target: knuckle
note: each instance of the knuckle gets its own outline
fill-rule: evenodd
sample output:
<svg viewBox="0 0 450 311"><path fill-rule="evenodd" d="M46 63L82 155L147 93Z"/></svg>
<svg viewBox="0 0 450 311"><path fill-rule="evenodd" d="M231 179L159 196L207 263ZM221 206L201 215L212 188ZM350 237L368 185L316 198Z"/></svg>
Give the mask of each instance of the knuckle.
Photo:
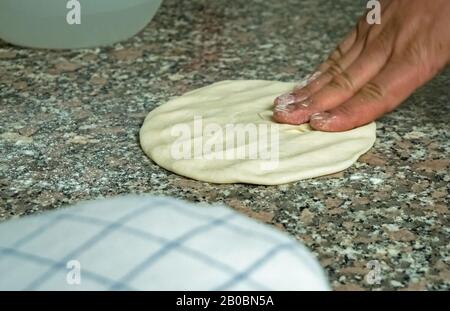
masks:
<svg viewBox="0 0 450 311"><path fill-rule="evenodd" d="M368 26L365 15L363 15L358 21L357 25L356 26L356 39L359 40L364 40L365 35L366 31L367 30L369 25Z"/></svg>
<svg viewBox="0 0 450 311"><path fill-rule="evenodd" d="M373 102L380 101L385 97L385 93L383 89L377 84L373 82L369 82L361 89L360 93L362 97L368 101Z"/></svg>
<svg viewBox="0 0 450 311"><path fill-rule="evenodd" d="M424 73L428 73L431 69L428 61L429 58L427 54L427 49L416 41L414 40L406 46L404 54L404 60L417 68L420 72Z"/></svg>
<svg viewBox="0 0 450 311"><path fill-rule="evenodd" d="M336 63L343 55L342 51L339 45L333 52L330 56L329 58L334 60Z"/></svg>
<svg viewBox="0 0 450 311"><path fill-rule="evenodd" d="M338 89L343 90L350 92L353 92L354 88L354 86L353 79L345 72L343 71L333 77L335 78L330 82L330 86Z"/></svg>
<svg viewBox="0 0 450 311"><path fill-rule="evenodd" d="M330 67L333 66L337 66L335 65L339 66L338 59L339 61L339 57L338 57L336 52L334 52L327 58L326 62Z"/></svg>
<svg viewBox="0 0 450 311"><path fill-rule="evenodd" d="M379 28L376 24L369 29L367 36L367 42L369 42L370 43L375 41L380 33Z"/></svg>
<svg viewBox="0 0 450 311"><path fill-rule="evenodd" d="M412 80L417 78L417 84L424 77L428 77L432 76L440 70L439 66L436 66L435 57L432 56L430 51L428 47L415 40L411 40L411 41L396 49L394 52L390 61L391 63L400 65L404 68L409 68L410 72L416 73L408 78Z"/></svg>
<svg viewBox="0 0 450 311"><path fill-rule="evenodd" d="M393 42L392 42L390 34L386 31L381 31L381 32L377 34L373 40L374 45L374 49L376 49L381 52L388 58L392 54L393 46Z"/></svg>
<svg viewBox="0 0 450 311"><path fill-rule="evenodd" d="M339 75L343 72L343 69L339 63L335 62L331 64L328 70L328 74L330 74L332 78L334 78Z"/></svg>

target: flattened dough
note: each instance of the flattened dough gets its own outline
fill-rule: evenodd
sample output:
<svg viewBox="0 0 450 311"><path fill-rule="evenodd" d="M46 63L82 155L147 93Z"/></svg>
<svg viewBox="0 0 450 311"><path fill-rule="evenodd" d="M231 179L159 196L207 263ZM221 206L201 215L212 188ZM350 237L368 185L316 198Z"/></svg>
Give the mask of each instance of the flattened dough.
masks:
<svg viewBox="0 0 450 311"><path fill-rule="evenodd" d="M346 132L331 133L311 130L308 125L295 126L275 123L271 119L274 97L293 89L294 83L257 80L236 80L219 82L187 93L160 106L148 114L140 131L140 143L145 153L156 163L166 169L181 175L202 181L217 183L245 183L267 185L276 185L339 172L349 167L374 144L376 136L376 124L372 123ZM211 130L208 136L204 131L195 139L194 121L198 123L200 117L204 130L208 124L219 124L225 130L227 124L252 124L271 129L262 136L268 144L266 158L257 153L257 158L250 158L249 154L244 158L227 158L223 156L227 150L226 143L232 135L223 137L223 150L211 147L205 148L205 142L220 136L214 136ZM192 156L181 158L174 154L174 144L179 143L182 137L173 127L181 124L190 131L190 139L183 140L192 146ZM267 156L274 148L270 149L275 129L278 134L278 160L274 161L274 157ZM250 149L255 143L249 134L237 147ZM200 141L203 149L209 151L209 158L205 156L208 152L198 153L194 157L194 138L198 146ZM239 142L235 136L234 143Z"/></svg>

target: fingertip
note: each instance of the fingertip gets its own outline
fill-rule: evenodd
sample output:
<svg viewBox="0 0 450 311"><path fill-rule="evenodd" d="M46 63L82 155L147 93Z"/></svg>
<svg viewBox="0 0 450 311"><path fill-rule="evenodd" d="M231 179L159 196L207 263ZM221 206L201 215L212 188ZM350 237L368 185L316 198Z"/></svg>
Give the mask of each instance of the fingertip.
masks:
<svg viewBox="0 0 450 311"><path fill-rule="evenodd" d="M303 110L298 110L288 111L276 109L274 109L272 118L274 122L285 124L297 125L302 124L308 122L309 118L309 115L307 111Z"/></svg>
<svg viewBox="0 0 450 311"><path fill-rule="evenodd" d="M297 122L297 119L292 116L291 114L287 113L274 112L272 117L273 121L278 122L276 123L286 124L297 125L303 123L301 122Z"/></svg>
<svg viewBox="0 0 450 311"><path fill-rule="evenodd" d="M319 131L332 132L339 132L349 130L355 127L350 119L345 117L345 115L334 114L329 112L323 112L321 113L317 113L312 115L310 119L310 126L314 129Z"/></svg>
<svg viewBox="0 0 450 311"><path fill-rule="evenodd" d="M314 113L310 118L310 125L313 129L321 131L328 131L329 126L331 119L330 120L331 115L327 112L323 112L319 113Z"/></svg>

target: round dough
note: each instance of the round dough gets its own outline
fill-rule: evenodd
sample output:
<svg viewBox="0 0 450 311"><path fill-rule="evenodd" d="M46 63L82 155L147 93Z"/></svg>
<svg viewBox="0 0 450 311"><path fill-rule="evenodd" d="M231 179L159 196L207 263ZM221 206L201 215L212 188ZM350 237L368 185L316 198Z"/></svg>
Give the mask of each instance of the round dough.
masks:
<svg viewBox="0 0 450 311"><path fill-rule="evenodd" d="M311 130L307 124L297 126L277 123L271 120L274 97L293 89L294 83L279 82L259 80L236 80L219 82L184 94L160 106L149 113L140 131L140 143L145 153L160 166L175 173L198 180L216 183L246 183L268 185L280 184L334 173L345 169L351 165L374 145L376 134L376 124L372 123L349 131L333 133Z"/></svg>

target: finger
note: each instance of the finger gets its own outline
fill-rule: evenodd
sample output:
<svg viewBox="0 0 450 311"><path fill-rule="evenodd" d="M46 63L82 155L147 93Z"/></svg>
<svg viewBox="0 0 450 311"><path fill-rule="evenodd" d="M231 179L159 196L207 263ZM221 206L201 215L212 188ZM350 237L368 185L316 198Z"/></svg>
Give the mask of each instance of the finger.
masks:
<svg viewBox="0 0 450 311"><path fill-rule="evenodd" d="M363 42L355 44L345 55L338 59L329 58L326 62L327 70L325 71L318 71L321 75L317 75L315 79L311 80L304 88L299 87L295 88L294 91L296 98L300 99L306 95L310 96L320 90L329 83L333 80L333 78L343 73L360 55L364 47Z"/></svg>
<svg viewBox="0 0 450 311"><path fill-rule="evenodd" d="M360 20L358 26L354 31L354 42L342 56L338 58L331 56L327 60L326 62L319 66L319 72L323 73L312 83L308 84L303 92L308 91L310 95L321 89L330 82L338 75L344 71L361 56L361 55L384 30L384 25L368 25L365 18ZM384 21L386 25L391 13L387 11ZM388 3L384 6L387 7Z"/></svg>
<svg viewBox="0 0 450 311"><path fill-rule="evenodd" d="M329 82L328 75L323 75L322 73L327 71L331 66L335 72L342 70L340 69L345 67L346 60L342 65L338 62L350 49L356 39L357 34L357 30L353 29L338 47L333 51L325 62L311 75L299 83L294 87L293 91L278 96L274 101L274 105L286 105L291 104L297 101L301 101L312 94L316 89L320 89L321 86Z"/></svg>
<svg viewBox="0 0 450 311"><path fill-rule="evenodd" d="M308 79L304 85L301 84L294 88L292 94L295 101L303 100L320 90L329 83L337 76L341 74L353 63L358 59L363 51L368 48L367 46L372 43L383 30L383 25L368 25L365 18L359 21L358 25L346 39L341 48L336 49L325 62L321 65L312 78ZM348 44L352 42L351 46Z"/></svg>
<svg viewBox="0 0 450 311"><path fill-rule="evenodd" d="M393 1L389 0L380 0L381 14L383 18L383 23L381 26L376 24L372 25L368 24L367 19L368 10L362 15L357 24L351 32L325 62L318 66L317 71L324 73L334 66L338 59L342 68L344 69L356 59L367 45L383 31L385 25L390 24L391 16L397 11L394 9L387 9L392 6ZM332 76L325 77L329 82L332 78ZM318 85L319 81L317 81Z"/></svg>
<svg viewBox="0 0 450 311"><path fill-rule="evenodd" d="M376 119L386 113L394 109L412 93L416 89L431 79L434 73L431 71L426 72L418 66L411 66L411 63L404 60L395 60L387 65L380 74L375 77L360 90L357 94L344 104L328 111L311 116L310 125L317 130L334 132L349 130L368 123Z"/></svg>
<svg viewBox="0 0 450 311"><path fill-rule="evenodd" d="M347 70L335 75L331 82L315 93L306 97L300 102L296 102L287 109L288 105L282 106L283 109L274 108L274 120L281 123L298 124L306 122L312 114L328 110L338 106L352 97L368 82L380 72L386 63L392 53L392 48L394 45L395 33L391 31L386 31L365 50L356 61L349 66Z"/></svg>
<svg viewBox="0 0 450 311"><path fill-rule="evenodd" d="M349 99L360 89L381 71L391 56L394 46L395 32L387 30L379 34L379 35L346 70L339 74L335 74L331 82L324 87L318 92L311 96L311 104L309 108L312 113L323 111L336 107Z"/></svg>
<svg viewBox="0 0 450 311"><path fill-rule="evenodd" d="M297 85L296 85L292 91L281 95L275 99L274 104L275 106L280 105L286 105L305 100L321 89L326 85L336 76L340 74L355 60L362 50L363 45L361 44L354 48L347 54L340 58L334 54L326 61L328 68L328 70L324 72L318 71L315 72L306 79L302 81Z"/></svg>
<svg viewBox="0 0 450 311"><path fill-rule="evenodd" d="M360 58L363 51L380 48L383 52L392 42L393 36L383 34L383 25L369 25L364 14L358 22L357 25L330 56L325 63L319 66L320 70L315 72L314 74L294 88L294 90L278 97L274 100L275 120L283 121L283 116L278 117L277 110L283 114L294 111L297 117L289 116L289 121L298 124L299 120L305 120L304 114L311 114L321 109L321 106L332 108L333 102L338 103L346 98L341 99L338 97L332 98L328 106L326 100L322 101L319 94L318 103L314 105L309 109L305 109L312 103L316 103L316 100L311 101L311 97L323 89L330 84L332 85L341 82L345 82L346 78L352 77L352 69L348 74L347 69ZM397 29L394 27L390 27L389 21L393 10L386 10L391 5L391 1L385 0L381 1L384 25L388 25L386 33L390 33L389 29ZM378 71L374 71L368 78L361 80L361 86L373 77ZM286 109L286 106L291 105L297 103L294 107L305 111L297 112L294 108ZM362 58L365 59L370 58L371 55ZM372 70L364 70L369 74ZM325 91L323 95L326 99L327 95ZM392 39L388 42L385 42L387 38ZM386 58L385 58L381 65L385 64ZM354 92L346 96L353 96ZM374 63L375 67L380 63ZM329 87L328 91L333 92ZM356 68L360 65L356 63ZM364 65L365 60L362 61Z"/></svg>
<svg viewBox="0 0 450 311"><path fill-rule="evenodd" d="M323 72L327 71L333 62L341 58L349 51L356 41L357 37L357 31L355 27L344 39L329 56L327 60L320 65L318 67L316 71Z"/></svg>

